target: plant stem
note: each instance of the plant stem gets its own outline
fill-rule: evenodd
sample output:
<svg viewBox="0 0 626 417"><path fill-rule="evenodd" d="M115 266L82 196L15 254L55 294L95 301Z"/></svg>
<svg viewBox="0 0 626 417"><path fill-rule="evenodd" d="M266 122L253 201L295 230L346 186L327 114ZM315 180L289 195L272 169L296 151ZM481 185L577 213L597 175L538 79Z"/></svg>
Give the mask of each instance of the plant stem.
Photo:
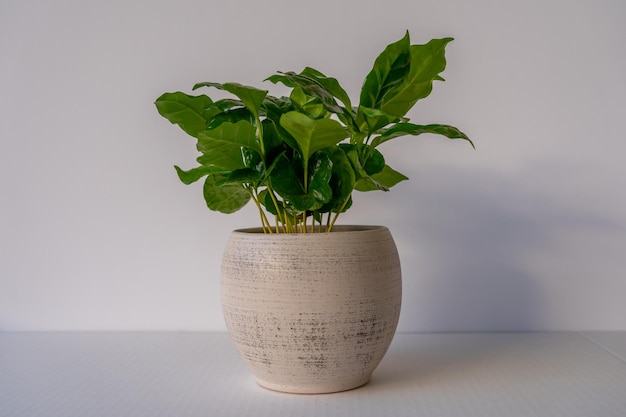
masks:
<svg viewBox="0 0 626 417"><path fill-rule="evenodd" d="M255 189L252 189L248 187L246 189L249 193L251 197L258 209L260 214L262 227L264 233L272 233L271 226L266 216L258 199L258 196Z"/></svg>
<svg viewBox="0 0 626 417"><path fill-rule="evenodd" d="M339 210L335 213L335 215L332 220L332 221L328 227L327 225L326 231L327 233L331 231L338 217L344 209L351 197L351 193L344 201L341 206ZM330 212L329 215L330 217Z"/></svg>
<svg viewBox="0 0 626 417"><path fill-rule="evenodd" d="M285 202L283 200L283 208L285 216L284 217L284 221L281 221L281 222L284 226L284 232L287 233L293 233L293 232L289 216L287 214Z"/></svg>
<svg viewBox="0 0 626 417"><path fill-rule="evenodd" d="M285 222L281 214L281 210L279 206L279 204L273 191L270 184L268 182L267 189L267 190L272 200L277 212L277 216L279 221L284 224L285 224Z"/></svg>

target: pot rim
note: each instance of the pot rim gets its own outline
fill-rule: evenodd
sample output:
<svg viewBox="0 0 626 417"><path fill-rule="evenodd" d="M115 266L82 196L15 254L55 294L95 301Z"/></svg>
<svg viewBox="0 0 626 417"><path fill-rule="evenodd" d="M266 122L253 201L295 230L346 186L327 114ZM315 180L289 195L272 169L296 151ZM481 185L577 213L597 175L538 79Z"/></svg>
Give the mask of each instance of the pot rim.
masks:
<svg viewBox="0 0 626 417"><path fill-rule="evenodd" d="M389 229L385 226L379 225L334 225L330 233L323 232L307 233L264 233L262 227L255 227L236 229L231 232L233 234L240 234L248 236L261 236L265 237L274 236L321 236L335 234L339 233L343 235L351 233L378 232L376 231L387 230Z"/></svg>

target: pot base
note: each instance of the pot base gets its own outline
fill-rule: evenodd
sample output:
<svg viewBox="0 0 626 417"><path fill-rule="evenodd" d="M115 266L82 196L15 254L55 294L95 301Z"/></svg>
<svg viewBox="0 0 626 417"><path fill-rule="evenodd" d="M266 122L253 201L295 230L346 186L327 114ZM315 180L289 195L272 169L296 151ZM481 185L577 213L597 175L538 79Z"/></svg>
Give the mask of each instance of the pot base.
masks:
<svg viewBox="0 0 626 417"><path fill-rule="evenodd" d="M351 383L335 384L337 385L327 384L316 386L313 385L309 387L298 385L288 385L277 383L273 383L256 378L255 379L258 385L266 389L276 392L303 395L314 395L329 394L347 391L359 388L369 383L371 379L371 374L369 377Z"/></svg>

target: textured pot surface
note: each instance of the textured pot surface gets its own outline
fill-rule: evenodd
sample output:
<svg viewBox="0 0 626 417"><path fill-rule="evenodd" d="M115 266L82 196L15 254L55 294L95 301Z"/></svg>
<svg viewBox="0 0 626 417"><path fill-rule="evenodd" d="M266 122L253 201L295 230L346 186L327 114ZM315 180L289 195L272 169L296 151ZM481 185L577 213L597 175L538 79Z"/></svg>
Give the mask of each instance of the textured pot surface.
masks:
<svg viewBox="0 0 626 417"><path fill-rule="evenodd" d="M264 234L258 229L246 229L232 232L225 249L222 266L222 304L227 328L239 352L260 385L274 390L297 393L326 393L352 389L367 383L391 343L399 318L401 299L401 275L399 258L392 236L387 228L378 226L336 226L332 233L284 234Z"/></svg>

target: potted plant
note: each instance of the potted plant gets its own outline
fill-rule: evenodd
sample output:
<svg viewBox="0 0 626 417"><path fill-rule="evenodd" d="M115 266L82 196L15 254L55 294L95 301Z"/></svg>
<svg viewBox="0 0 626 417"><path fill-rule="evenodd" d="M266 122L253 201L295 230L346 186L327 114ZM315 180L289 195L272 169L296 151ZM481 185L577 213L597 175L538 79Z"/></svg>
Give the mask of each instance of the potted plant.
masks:
<svg viewBox="0 0 626 417"><path fill-rule="evenodd" d="M410 123L406 115L417 101L428 96L446 65L445 48L452 38L434 39L423 45L411 44L408 31L403 38L387 46L375 61L362 86L357 106L336 80L309 66L300 72L279 72L266 79L272 83L280 83L290 89L289 97L273 97L265 90L236 83L201 82L192 88L217 88L233 96L214 100L206 95L191 95L181 92L165 93L155 101L159 113L197 140L198 166L185 170L175 167L180 180L187 185L204 178L203 194L209 209L225 213L234 213L252 200L260 215L260 227L233 231L226 245L222 266L222 303L227 328L240 354L262 386L281 391L308 393L336 392L365 385L392 341L400 312L401 290L400 263L395 245L388 229L380 226L337 226L337 218L352 206L352 192L385 191L408 178L388 165L378 146L400 136L432 133L473 143L458 128L440 124L421 125Z"/></svg>

